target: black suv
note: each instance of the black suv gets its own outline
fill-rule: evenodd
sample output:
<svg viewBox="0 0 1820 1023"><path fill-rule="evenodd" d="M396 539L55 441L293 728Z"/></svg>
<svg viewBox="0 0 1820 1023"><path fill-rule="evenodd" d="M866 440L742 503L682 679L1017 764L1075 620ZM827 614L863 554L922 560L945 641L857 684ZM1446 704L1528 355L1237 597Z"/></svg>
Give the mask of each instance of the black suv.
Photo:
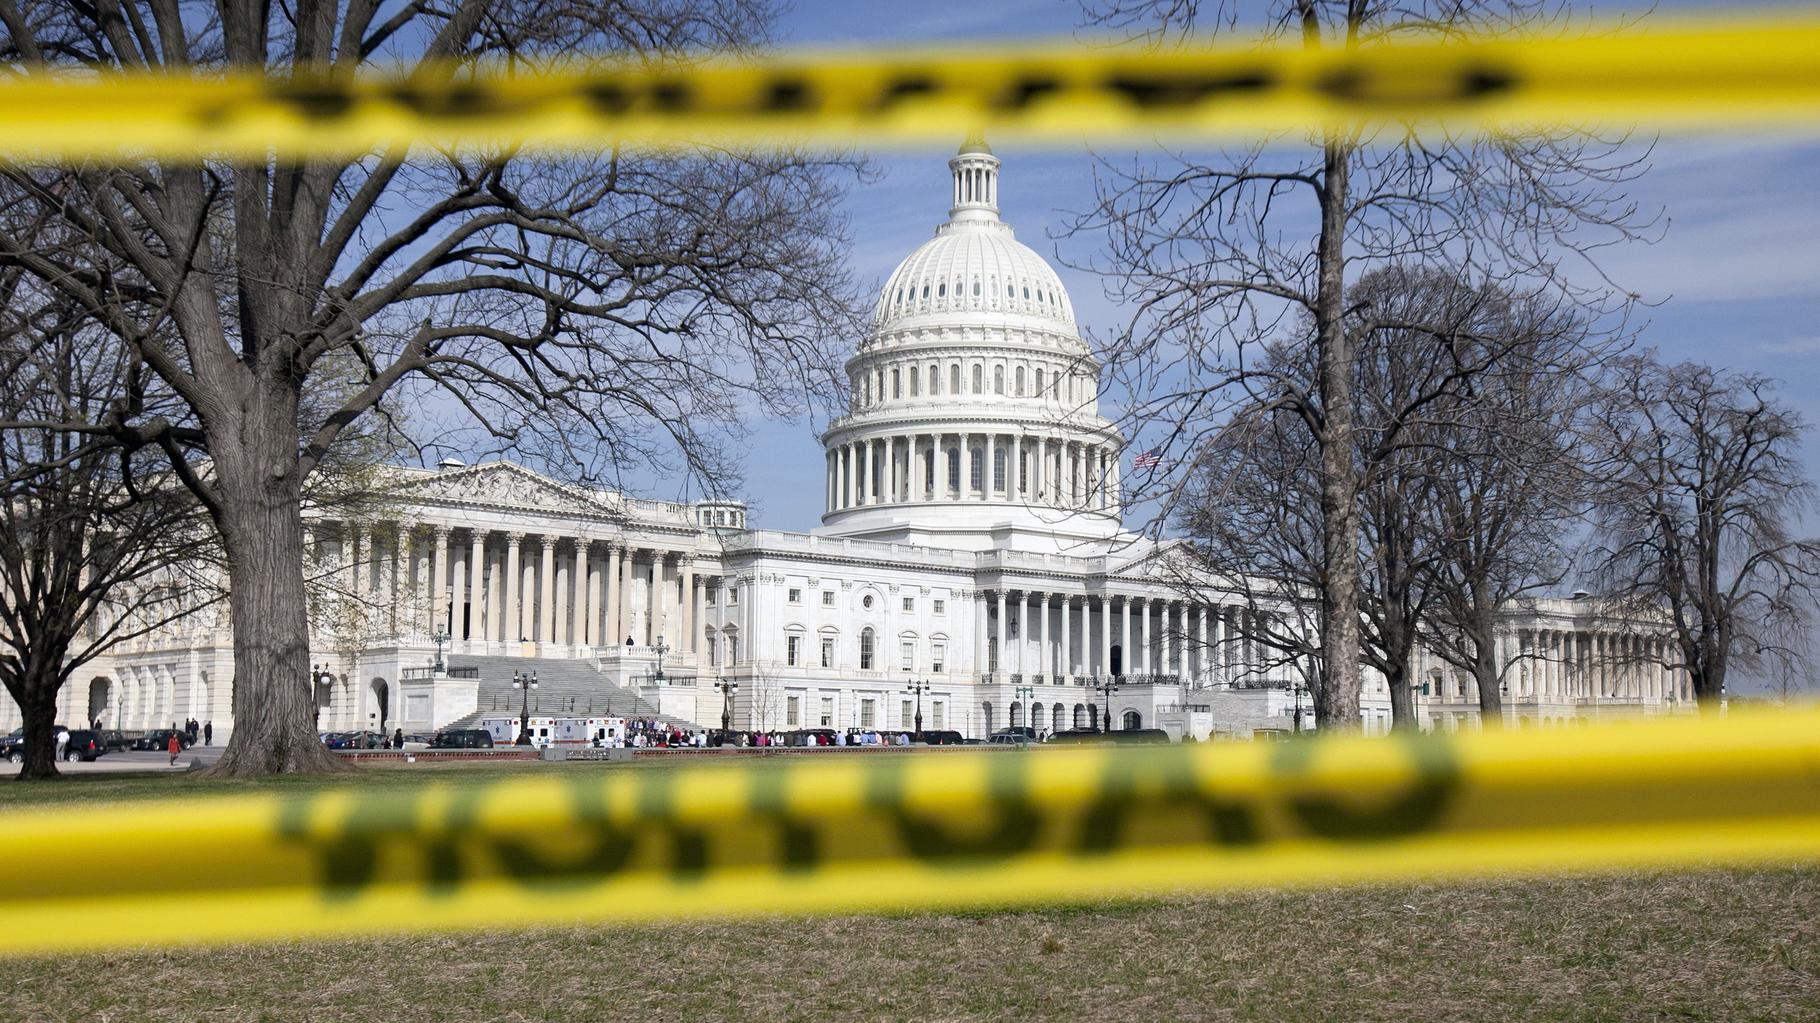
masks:
<svg viewBox="0 0 1820 1023"><path fill-rule="evenodd" d="M490 733L483 729L449 729L438 733L432 743L433 748L446 749L482 749L493 748L494 742Z"/></svg>
<svg viewBox="0 0 1820 1023"><path fill-rule="evenodd" d="M192 744L186 730L158 729L144 733L133 741L132 750L167 752L170 735L174 734L178 736L181 750L188 750Z"/></svg>
<svg viewBox="0 0 1820 1023"><path fill-rule="evenodd" d="M69 739L64 748L63 759L68 762L91 761L106 753L107 749L99 733L92 729L69 730ZM10 735L0 739L0 757L14 763L22 763L24 759L24 740L22 735Z"/></svg>

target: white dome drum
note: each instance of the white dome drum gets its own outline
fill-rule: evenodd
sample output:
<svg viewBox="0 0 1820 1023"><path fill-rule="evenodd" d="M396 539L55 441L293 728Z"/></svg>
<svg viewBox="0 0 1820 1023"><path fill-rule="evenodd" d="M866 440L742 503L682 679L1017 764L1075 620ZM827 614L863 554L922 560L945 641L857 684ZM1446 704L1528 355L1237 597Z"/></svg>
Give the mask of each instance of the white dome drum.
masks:
<svg viewBox="0 0 1820 1023"><path fill-rule="evenodd" d="M848 364L852 387L850 411L827 430L827 502L822 533L977 549L1004 548L1071 551L1119 534L1118 473L1122 438L1097 411L1098 364L1078 335L1071 303L1058 275L1040 255L1018 241L998 213L999 159L975 137L950 161L953 189L949 219L890 275L877 303L871 328Z"/></svg>

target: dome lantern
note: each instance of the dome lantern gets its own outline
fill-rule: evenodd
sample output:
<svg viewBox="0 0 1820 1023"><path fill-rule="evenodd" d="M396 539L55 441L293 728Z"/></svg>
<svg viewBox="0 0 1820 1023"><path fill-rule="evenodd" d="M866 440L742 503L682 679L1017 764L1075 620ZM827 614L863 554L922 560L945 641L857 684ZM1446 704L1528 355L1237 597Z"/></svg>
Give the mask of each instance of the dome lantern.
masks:
<svg viewBox="0 0 1820 1023"><path fill-rule="evenodd" d="M998 177L1000 162L980 134L974 132L949 161L953 179L953 201L950 213L950 222L999 220L998 195Z"/></svg>

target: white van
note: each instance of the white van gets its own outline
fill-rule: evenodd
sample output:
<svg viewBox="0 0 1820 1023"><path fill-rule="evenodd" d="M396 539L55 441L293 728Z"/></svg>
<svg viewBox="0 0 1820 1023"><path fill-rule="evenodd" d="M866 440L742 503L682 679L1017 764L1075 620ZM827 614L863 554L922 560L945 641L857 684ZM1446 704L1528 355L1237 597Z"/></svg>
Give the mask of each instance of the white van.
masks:
<svg viewBox="0 0 1820 1023"><path fill-rule="evenodd" d="M555 743L559 745L614 746L623 745L625 733L625 722L623 718L613 717L589 717L585 718L560 718L556 720Z"/></svg>

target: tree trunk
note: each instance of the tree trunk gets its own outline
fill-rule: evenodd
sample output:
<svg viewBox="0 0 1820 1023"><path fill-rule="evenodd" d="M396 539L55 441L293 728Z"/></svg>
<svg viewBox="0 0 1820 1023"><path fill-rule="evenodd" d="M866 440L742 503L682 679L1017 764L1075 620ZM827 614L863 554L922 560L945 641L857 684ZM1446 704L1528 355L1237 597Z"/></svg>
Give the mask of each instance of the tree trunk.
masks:
<svg viewBox="0 0 1820 1023"><path fill-rule="evenodd" d="M1360 670L1361 628L1359 618L1360 567L1358 561L1358 481L1354 462L1353 347L1344 325L1344 245L1347 210L1350 147L1331 139L1326 147L1319 244L1319 290L1316 309L1318 376L1322 418L1320 495L1324 573L1322 628L1323 682L1315 697L1317 717L1320 728L1356 729L1360 723Z"/></svg>
<svg viewBox="0 0 1820 1023"><path fill-rule="evenodd" d="M237 422L212 430L209 449L218 463L219 496L218 521L228 555L231 617L234 642L233 733L214 774L247 775L335 770L346 766L320 743L314 725L306 583L303 568L303 535L295 389L284 385L266 385L235 410Z"/></svg>
<svg viewBox="0 0 1820 1023"><path fill-rule="evenodd" d="M1393 731L1414 731L1418 729L1409 673L1408 658L1406 653L1393 669L1385 672L1386 683L1390 697Z"/></svg>
<svg viewBox="0 0 1820 1023"><path fill-rule="evenodd" d="M28 674L16 683L17 688L9 687L22 712L24 761L18 779L22 781L56 778L61 775L56 766L55 726L57 686L48 686Z"/></svg>
<svg viewBox="0 0 1820 1023"><path fill-rule="evenodd" d="M1501 667L1498 663L1495 641L1488 630L1483 641L1475 638L1475 651L1472 669L1478 691L1481 729L1501 728L1503 724Z"/></svg>

